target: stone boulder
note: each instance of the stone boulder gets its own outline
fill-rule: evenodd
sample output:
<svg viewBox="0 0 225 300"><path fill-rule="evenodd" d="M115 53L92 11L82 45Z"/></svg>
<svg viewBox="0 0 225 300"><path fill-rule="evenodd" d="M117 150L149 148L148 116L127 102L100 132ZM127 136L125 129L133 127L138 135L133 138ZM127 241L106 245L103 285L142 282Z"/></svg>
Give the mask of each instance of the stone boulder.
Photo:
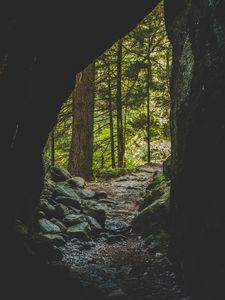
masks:
<svg viewBox="0 0 225 300"><path fill-rule="evenodd" d="M70 198L72 197L60 196L56 197L55 201L57 202L55 203L60 203L66 206L70 206L76 208L76 209L80 209L81 205L81 201L79 197L78 196L77 194L76 197Z"/></svg>
<svg viewBox="0 0 225 300"><path fill-rule="evenodd" d="M155 188L151 190L147 190L143 200L140 205L139 210L140 211L141 211L145 208L152 204L158 199L164 195L166 192L169 196L170 190L170 188L167 182L163 182L155 186Z"/></svg>
<svg viewBox="0 0 225 300"><path fill-rule="evenodd" d="M61 232L66 232L67 228L66 227L61 221L56 218L52 218L50 221L56 225L60 228Z"/></svg>
<svg viewBox="0 0 225 300"><path fill-rule="evenodd" d="M95 193L95 197L98 199L106 199L108 197L106 192L104 191L96 191Z"/></svg>
<svg viewBox="0 0 225 300"><path fill-rule="evenodd" d="M100 225L96 219L90 216L85 217L87 218L87 221L89 224L93 233L96 234L97 234L103 231L103 229L101 225Z"/></svg>
<svg viewBox="0 0 225 300"><path fill-rule="evenodd" d="M97 201L89 200L83 200L81 204L81 206L83 213L92 217L96 219L101 226L104 227L106 218L106 215L105 210L102 205L96 202Z"/></svg>
<svg viewBox="0 0 225 300"><path fill-rule="evenodd" d="M68 227L74 225L76 225L80 223L85 222L87 221L87 217L83 215L78 215L70 214L68 215L62 220L64 224Z"/></svg>
<svg viewBox="0 0 225 300"><path fill-rule="evenodd" d="M83 188L84 189L80 188L76 188L75 190L79 197L83 199L92 199L96 197L96 196L95 192L89 189Z"/></svg>
<svg viewBox="0 0 225 300"><path fill-rule="evenodd" d="M129 230L130 226L129 224L123 221L119 221L115 220L106 219L105 224L105 230L106 230L111 233L115 233L115 234L127 232L125 231Z"/></svg>
<svg viewBox="0 0 225 300"><path fill-rule="evenodd" d="M61 183L58 183L55 187L53 193L53 198L56 199L58 197L64 197L68 198L79 199L79 195L74 189L70 187L65 184Z"/></svg>
<svg viewBox="0 0 225 300"><path fill-rule="evenodd" d="M67 233L70 237L77 238L83 240L89 240L91 235L91 228L88 222L83 222L76 225L71 226L67 229Z"/></svg>
<svg viewBox="0 0 225 300"><path fill-rule="evenodd" d="M83 178L79 177L73 177L69 179L68 179L66 183L69 187L74 188L84 188L85 186L85 180Z"/></svg>
<svg viewBox="0 0 225 300"><path fill-rule="evenodd" d="M138 231L144 234L144 235L148 235L157 231L161 229L167 229L168 225L169 211L169 193L167 192L164 194L152 204L147 207L144 209L133 219L132 224L135 228Z"/></svg>
<svg viewBox="0 0 225 300"><path fill-rule="evenodd" d="M58 246L62 246L65 245L66 242L64 238L59 234L44 234L43 236L50 241L52 245Z"/></svg>
<svg viewBox="0 0 225 300"><path fill-rule="evenodd" d="M64 218L67 215L71 213L71 210L66 206L60 203L56 205L55 208L56 208L55 213L55 217L60 219L60 220Z"/></svg>
<svg viewBox="0 0 225 300"><path fill-rule="evenodd" d="M50 218L54 216L55 212L55 207L52 205L46 200L40 202L40 208L39 206L40 211L43 211L47 217L51 217Z"/></svg>
<svg viewBox="0 0 225 300"><path fill-rule="evenodd" d="M50 169L50 174L52 178L53 181L58 182L65 181L72 177L70 173L64 168L61 166L52 166Z"/></svg>
<svg viewBox="0 0 225 300"><path fill-rule="evenodd" d="M42 232L47 234L51 234L60 233L61 231L59 227L59 226L56 225L50 221L44 218L38 220L39 227Z"/></svg>

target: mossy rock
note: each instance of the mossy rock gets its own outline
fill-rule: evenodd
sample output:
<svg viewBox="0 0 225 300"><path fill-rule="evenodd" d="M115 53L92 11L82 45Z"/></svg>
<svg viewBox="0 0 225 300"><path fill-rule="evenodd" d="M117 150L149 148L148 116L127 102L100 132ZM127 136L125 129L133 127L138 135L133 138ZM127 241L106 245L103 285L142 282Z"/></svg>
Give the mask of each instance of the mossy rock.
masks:
<svg viewBox="0 0 225 300"><path fill-rule="evenodd" d="M73 208L80 209L81 205L81 201L79 197L78 198L78 194L75 199L75 197L71 198L71 197L60 196L56 197L55 201L56 203L60 203L66 206L75 207Z"/></svg>
<svg viewBox="0 0 225 300"><path fill-rule="evenodd" d="M85 184L85 180L83 178L79 177L73 177L69 179L68 179L66 183L69 187L74 188L84 188Z"/></svg>
<svg viewBox="0 0 225 300"><path fill-rule="evenodd" d="M49 242L53 245L58 246L62 246L66 244L66 242L64 238L59 234L45 234L44 237L49 240Z"/></svg>
<svg viewBox="0 0 225 300"><path fill-rule="evenodd" d="M155 200L155 197L153 195L153 191L147 191L145 196L140 205L139 210L140 211L141 211L145 208L152 204Z"/></svg>
<svg viewBox="0 0 225 300"><path fill-rule="evenodd" d="M61 231L59 227L50 221L44 218L38 220L39 227L42 232L46 234L51 234L60 233Z"/></svg>
<svg viewBox="0 0 225 300"><path fill-rule="evenodd" d="M155 186L154 184L154 188L149 190L150 189L146 190L146 194L141 204L140 203L139 211L141 211L145 208L152 204L158 199L166 193L169 195L170 191L170 183L167 181L160 181L158 184L157 181Z"/></svg>
<svg viewBox="0 0 225 300"><path fill-rule="evenodd" d="M83 222L86 222L87 220L86 216L82 215L78 215L70 214L66 216L62 221L65 225L69 227L70 226L76 225Z"/></svg>
<svg viewBox="0 0 225 300"><path fill-rule="evenodd" d="M74 237L83 240L89 240L91 235L91 228L88 222L83 222L76 225L71 226L67 229L67 233L70 237Z"/></svg>
<svg viewBox="0 0 225 300"><path fill-rule="evenodd" d="M96 197L96 196L95 192L89 189L83 188L76 188L75 190L78 196L82 199L92 199Z"/></svg>
<svg viewBox="0 0 225 300"><path fill-rule="evenodd" d="M60 182L65 181L72 177L72 176L66 169L61 166L52 166L49 171L52 179L55 182Z"/></svg>
<svg viewBox="0 0 225 300"><path fill-rule="evenodd" d="M52 218L50 221L56 225L60 228L61 232L66 232L67 228L66 227L61 221L56 218Z"/></svg>
<svg viewBox="0 0 225 300"><path fill-rule="evenodd" d="M87 216L87 221L89 224L93 233L96 234L98 234L103 231L103 229L101 225L100 225L96 219L90 216Z"/></svg>
<svg viewBox="0 0 225 300"><path fill-rule="evenodd" d="M79 197L78 193L76 193L75 189L72 188L63 183L58 183L55 187L54 191L53 192L53 197L54 199L60 196L60 197L64 197L78 199L79 201Z"/></svg>
<svg viewBox="0 0 225 300"><path fill-rule="evenodd" d="M169 209L169 193L168 191L165 193L158 199L152 204L147 207L144 209L133 219L132 224L137 231L145 235L147 235L155 232L162 229L166 229L168 225Z"/></svg>
<svg viewBox="0 0 225 300"><path fill-rule="evenodd" d="M167 180L166 179L163 173L163 171L159 170L161 171L156 171L153 176L153 181L157 183L158 184L163 182Z"/></svg>
<svg viewBox="0 0 225 300"><path fill-rule="evenodd" d="M97 220L99 224L103 227L104 227L106 218L106 215L105 210L102 205L96 202L97 201L89 200L83 200L81 206L83 213L92 217Z"/></svg>

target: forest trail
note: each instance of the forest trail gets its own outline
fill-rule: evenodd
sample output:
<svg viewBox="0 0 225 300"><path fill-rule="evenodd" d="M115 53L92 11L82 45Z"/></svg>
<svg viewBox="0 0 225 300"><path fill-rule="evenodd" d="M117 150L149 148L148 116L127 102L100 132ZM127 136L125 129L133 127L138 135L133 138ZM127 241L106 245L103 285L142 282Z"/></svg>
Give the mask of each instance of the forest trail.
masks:
<svg viewBox="0 0 225 300"><path fill-rule="evenodd" d="M71 241L61 248L64 256L63 260L74 267L85 287L98 289L105 299L156 300L191 300L184 295L183 289L177 281L170 262L165 249L160 252L150 250L146 246L143 238L133 231L131 224L132 219L137 212L144 190L151 181L154 173L159 168L146 166L139 169L139 172L123 176L100 183L91 183L87 186L93 190L101 190L107 192L107 198L99 200L106 210L107 218L115 227L111 233L103 233L97 238L89 242Z"/></svg>

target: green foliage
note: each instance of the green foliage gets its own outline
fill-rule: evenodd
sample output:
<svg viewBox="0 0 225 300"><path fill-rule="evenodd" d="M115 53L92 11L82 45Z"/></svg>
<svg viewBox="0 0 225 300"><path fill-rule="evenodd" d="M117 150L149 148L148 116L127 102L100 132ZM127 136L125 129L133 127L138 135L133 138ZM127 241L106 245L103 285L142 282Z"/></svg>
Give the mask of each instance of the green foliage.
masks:
<svg viewBox="0 0 225 300"><path fill-rule="evenodd" d="M119 168L111 169L113 168L110 168L106 169L102 169L96 170L95 174L95 178L99 181L102 181L126 175L131 174L138 171L138 168Z"/></svg>
<svg viewBox="0 0 225 300"><path fill-rule="evenodd" d="M151 123L150 127L151 141L151 158L152 162L158 162L163 160L170 154L170 134L169 121L170 107L169 84L171 57L171 48L166 34L164 22L162 3L135 29L123 39L122 85L123 117L124 119L123 124L125 132L125 151L126 167L134 167L147 162L147 112L146 108L147 90L147 69L149 62L151 65L150 100ZM117 149L116 129L116 83L117 79L116 72L117 43L103 54L96 62L96 87L95 122L95 140L94 169L111 168L109 119L108 114L109 86L110 82L111 93L113 108L113 116L115 149Z"/></svg>
<svg viewBox="0 0 225 300"><path fill-rule="evenodd" d="M164 21L163 8L162 3L131 32L122 40L123 47L122 54L122 93L124 140L125 148L125 167L132 170L138 166L147 162L147 98L149 92L150 98L150 116L151 160L153 163L163 161L170 153L170 129L169 122L170 108L169 85L170 69L172 52L170 44L167 38ZM121 175L122 169L112 169L110 129L109 100L111 100L112 107L113 135L115 157L117 166L117 124L116 107L117 85L117 56L118 42L95 61L95 102L94 125L94 140L93 169L95 176L106 179L115 176ZM64 105L60 113L58 122L54 130L55 140L55 162L67 168L72 130L72 103L71 98ZM46 148L46 155L51 158L51 139L50 137ZM150 87L148 91L148 83Z"/></svg>

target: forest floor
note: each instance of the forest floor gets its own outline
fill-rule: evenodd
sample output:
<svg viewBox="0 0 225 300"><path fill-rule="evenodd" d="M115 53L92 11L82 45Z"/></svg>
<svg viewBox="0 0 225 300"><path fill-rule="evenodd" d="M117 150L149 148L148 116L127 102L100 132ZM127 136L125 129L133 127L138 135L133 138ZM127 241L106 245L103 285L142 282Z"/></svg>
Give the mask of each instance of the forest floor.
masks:
<svg viewBox="0 0 225 300"><path fill-rule="evenodd" d="M93 286L101 291L102 294L106 296L106 299L155 300L191 300L185 294L183 288L178 282L174 273L170 262L167 256L167 250L163 249L159 252L153 251L146 247L144 239L133 231L132 226L129 226L125 232L119 234L115 234L107 237L103 234L90 242L84 242L76 243L72 241L68 243L62 248L64 257L64 261L73 266L79 272L79 277L84 285L88 287ZM93 190L102 190L106 192L108 196L102 203L106 210L107 218L117 221L122 221L131 224L131 221L137 212L144 191L147 186L152 180L153 173L158 169L154 167L145 166L140 168L139 172L129 175L122 176L102 183L91 183L87 186Z"/></svg>

